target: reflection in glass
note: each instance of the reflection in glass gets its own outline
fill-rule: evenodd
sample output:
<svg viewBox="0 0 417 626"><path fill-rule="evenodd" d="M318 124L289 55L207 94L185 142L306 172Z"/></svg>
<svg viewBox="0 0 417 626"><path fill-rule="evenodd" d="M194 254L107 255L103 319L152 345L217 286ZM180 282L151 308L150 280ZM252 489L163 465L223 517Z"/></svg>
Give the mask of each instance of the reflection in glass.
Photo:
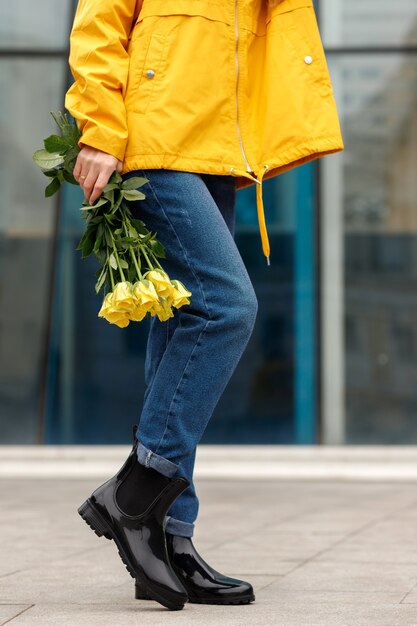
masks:
<svg viewBox="0 0 417 626"><path fill-rule="evenodd" d="M0 399L1 442L34 442L36 437L42 352L48 308L48 280L51 256L51 240L56 202L43 196L47 180L32 161L33 150L42 147L42 138L54 131L50 109L60 109L63 87L64 64L60 61L19 59L0 60L0 150L1 156L0 179ZM36 99L28 96L37 93Z"/></svg>
<svg viewBox="0 0 417 626"><path fill-rule="evenodd" d="M375 46L412 46L417 44L417 3L413 0L363 0L356 2L341 0L320 0L320 28L325 46L333 47L346 46L358 46L362 47Z"/></svg>
<svg viewBox="0 0 417 626"><path fill-rule="evenodd" d="M53 49L66 48L69 20L70 0L45 0L37 0L34 4L26 0L13 0L13 2L0 2L0 49Z"/></svg>
<svg viewBox="0 0 417 626"><path fill-rule="evenodd" d="M344 312L345 387L344 392L345 411L344 441L355 443L417 443L417 424L415 417L417 410L417 291L417 110L415 105L417 88L417 55L383 54L345 54L330 58L331 73L336 76L346 150L338 161L342 183L336 188L328 171L324 181L329 211L339 206L343 216Z"/></svg>

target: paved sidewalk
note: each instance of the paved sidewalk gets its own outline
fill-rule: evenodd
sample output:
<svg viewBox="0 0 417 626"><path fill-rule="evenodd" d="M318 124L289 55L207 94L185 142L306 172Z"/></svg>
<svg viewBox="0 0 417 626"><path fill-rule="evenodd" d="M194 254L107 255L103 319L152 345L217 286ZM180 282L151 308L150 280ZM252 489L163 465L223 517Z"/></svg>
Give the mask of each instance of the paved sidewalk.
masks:
<svg viewBox="0 0 417 626"><path fill-rule="evenodd" d="M134 601L134 584L120 560L112 542L96 537L75 511L78 506L103 479L21 477L17 471L17 477L0 476L0 625L23 626L125 626L135 625L240 626L417 626L417 482L397 480L288 479L259 477L255 479L215 478L198 477L197 484L200 500L200 513L194 540L197 549L212 566L229 575L249 579L255 587L256 601L251 605L223 607L187 604L180 612L170 612L154 601Z"/></svg>

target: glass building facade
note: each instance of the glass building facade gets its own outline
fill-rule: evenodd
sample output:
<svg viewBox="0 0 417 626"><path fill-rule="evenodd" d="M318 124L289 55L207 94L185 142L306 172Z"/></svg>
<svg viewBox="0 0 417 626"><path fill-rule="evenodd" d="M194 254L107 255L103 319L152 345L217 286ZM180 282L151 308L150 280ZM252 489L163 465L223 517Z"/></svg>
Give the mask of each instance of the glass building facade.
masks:
<svg viewBox="0 0 417 626"><path fill-rule="evenodd" d="M417 106L417 4L414 0L344 2L340 0L321 0L319 9L321 30L342 121L346 150L320 164L320 255L321 261L320 294L322 340L321 427L322 441L332 443L417 443Z"/></svg>
<svg viewBox="0 0 417 626"><path fill-rule="evenodd" d="M318 0L315 4L341 122L346 151L307 164L264 183L264 201L271 246L271 266L267 266L260 247L254 187L238 192L236 239L260 302L253 336L212 417L203 438L204 443L275 443L279 444L338 443L417 443L417 378L417 105L417 7L415 0L344 2L340 0ZM144 389L144 363L149 321L145 320L121 330L96 317L102 298L94 294L95 259L82 259L75 249L85 226L79 210L84 196L79 188L67 184L56 197L44 198L47 181L32 160L33 151L42 147L42 139L56 130L50 111L64 110L64 95L72 80L68 65L68 36L77 2L61 0L58 13L53 0L38 0L37 5L17 0L0 8L0 182L0 443L127 443L131 424L139 420Z"/></svg>

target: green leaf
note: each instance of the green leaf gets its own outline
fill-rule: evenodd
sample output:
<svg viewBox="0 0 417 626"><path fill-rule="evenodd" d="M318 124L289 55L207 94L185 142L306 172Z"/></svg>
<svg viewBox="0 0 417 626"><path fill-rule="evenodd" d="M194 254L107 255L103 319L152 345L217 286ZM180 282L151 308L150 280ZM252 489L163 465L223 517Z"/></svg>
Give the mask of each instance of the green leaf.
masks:
<svg viewBox="0 0 417 626"><path fill-rule="evenodd" d="M68 119L67 114L63 115L60 111L60 113L63 119L63 124L62 131L63 135L70 145L74 146L78 145L78 142L81 137L81 133L76 122Z"/></svg>
<svg viewBox="0 0 417 626"><path fill-rule="evenodd" d="M50 153L43 149L34 152L32 159L37 165L43 169L49 170L55 168L60 165L64 162L64 157L58 153Z"/></svg>
<svg viewBox="0 0 417 626"><path fill-rule="evenodd" d="M113 253L112 253L109 258L111 267L116 270L118 269L117 263Z"/></svg>
<svg viewBox="0 0 417 626"><path fill-rule="evenodd" d="M51 182L45 189L45 196L48 197L52 196L55 193L59 190L61 184L59 179L58 177L54 177Z"/></svg>
<svg viewBox="0 0 417 626"><path fill-rule="evenodd" d="M137 239L135 238L128 237L124 237L120 239L119 238L118 242L123 245L131 245L137 243Z"/></svg>
<svg viewBox="0 0 417 626"><path fill-rule="evenodd" d="M58 135L51 135L44 140L44 145L46 150L50 153L60 152L64 152L70 147L66 139Z"/></svg>
<svg viewBox="0 0 417 626"><path fill-rule="evenodd" d="M44 172L44 173L47 177L51 177L51 178L56 176L57 175L59 171L63 171L59 169L52 169Z"/></svg>
<svg viewBox="0 0 417 626"><path fill-rule="evenodd" d="M95 291L97 295L105 282L107 277L107 266L103 266L101 273L95 286Z"/></svg>
<svg viewBox="0 0 417 626"><path fill-rule="evenodd" d="M72 174L73 170L74 169L76 160L80 151L80 148L76 147L72 147L65 153L64 167L68 172Z"/></svg>
<svg viewBox="0 0 417 626"><path fill-rule="evenodd" d="M103 193L105 193L107 192L118 188L118 186L119 185L115 184L108 183L103 189Z"/></svg>
<svg viewBox="0 0 417 626"><path fill-rule="evenodd" d="M62 170L62 171L64 179L68 182L72 184L79 185L78 181L76 181L76 180L72 174L65 169Z"/></svg>
<svg viewBox="0 0 417 626"><path fill-rule="evenodd" d="M88 257L93 250L96 238L96 230L97 230L95 226L88 226L86 230L80 243L81 251L82 249L82 258Z"/></svg>
<svg viewBox="0 0 417 626"><path fill-rule="evenodd" d="M100 197L94 204L95 205L91 205L92 208L97 208L107 203L107 200L104 198Z"/></svg>
<svg viewBox="0 0 417 626"><path fill-rule="evenodd" d="M97 236L94 244L93 251L95 253L96 253L100 250L102 246L103 240L102 236Z"/></svg>
<svg viewBox="0 0 417 626"><path fill-rule="evenodd" d="M145 224L142 220L136 219L131 219L132 224L133 224L138 232L138 233L145 234L149 231L147 229L145 225Z"/></svg>
<svg viewBox="0 0 417 626"><path fill-rule="evenodd" d="M113 183L118 184L123 180L121 175L115 170L112 174L109 180L109 183Z"/></svg>
<svg viewBox="0 0 417 626"><path fill-rule="evenodd" d="M110 190L107 192L103 192L102 195L106 198L112 203L114 202L114 190Z"/></svg>
<svg viewBox="0 0 417 626"><path fill-rule="evenodd" d="M128 273L128 280L132 283L134 283L137 279L136 269L133 263L129 268Z"/></svg>
<svg viewBox="0 0 417 626"><path fill-rule="evenodd" d="M166 254L164 246L160 242L155 240L151 240L150 242L149 240L149 245L152 251L155 255L159 257L166 258Z"/></svg>
<svg viewBox="0 0 417 626"><path fill-rule="evenodd" d="M141 200L146 198L145 194L141 192L134 190L127 190L122 192L124 198L129 201Z"/></svg>
<svg viewBox="0 0 417 626"><path fill-rule="evenodd" d="M145 235L140 235L141 239L140 243L143 244L147 244L151 237L152 236L150 232L148 231L149 232Z"/></svg>
<svg viewBox="0 0 417 626"><path fill-rule="evenodd" d="M112 248L113 246L113 241L111 235L106 227L105 232L105 240L108 247Z"/></svg>
<svg viewBox="0 0 417 626"><path fill-rule="evenodd" d="M96 251L94 250L93 249L94 254L99 262L103 265L105 264L107 260L107 256L105 251L102 249Z"/></svg>
<svg viewBox="0 0 417 626"><path fill-rule="evenodd" d="M130 224L128 229L129 233L129 236L136 239L137 237L138 239L139 235L136 229Z"/></svg>
<svg viewBox="0 0 417 626"><path fill-rule="evenodd" d="M119 197L118 198L115 202L111 211L113 214L116 213L123 199L123 197L122 193L119 193Z"/></svg>
<svg viewBox="0 0 417 626"><path fill-rule="evenodd" d="M123 269L127 269L129 266L127 262L123 259L119 259L120 264Z"/></svg>
<svg viewBox="0 0 417 626"><path fill-rule="evenodd" d="M149 182L149 179L141 177L132 177L123 181L122 186L123 190L132 190L142 186L147 182Z"/></svg>
<svg viewBox="0 0 417 626"><path fill-rule="evenodd" d="M107 200L103 198L101 198L93 205L89 205L87 201L86 200L85 206L80 210L84 211L87 211L94 210L107 203Z"/></svg>

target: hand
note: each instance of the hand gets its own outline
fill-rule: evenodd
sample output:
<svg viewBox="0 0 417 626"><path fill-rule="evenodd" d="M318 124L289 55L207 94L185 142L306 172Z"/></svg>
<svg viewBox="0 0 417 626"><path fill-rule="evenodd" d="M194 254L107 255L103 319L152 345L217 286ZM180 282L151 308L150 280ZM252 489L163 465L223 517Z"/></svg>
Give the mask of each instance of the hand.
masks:
<svg viewBox="0 0 417 626"><path fill-rule="evenodd" d="M115 170L120 173L124 163L112 155L87 145L83 145L79 153L74 167L73 174L74 178L80 185L83 190L86 199L91 206L98 199L112 174Z"/></svg>

